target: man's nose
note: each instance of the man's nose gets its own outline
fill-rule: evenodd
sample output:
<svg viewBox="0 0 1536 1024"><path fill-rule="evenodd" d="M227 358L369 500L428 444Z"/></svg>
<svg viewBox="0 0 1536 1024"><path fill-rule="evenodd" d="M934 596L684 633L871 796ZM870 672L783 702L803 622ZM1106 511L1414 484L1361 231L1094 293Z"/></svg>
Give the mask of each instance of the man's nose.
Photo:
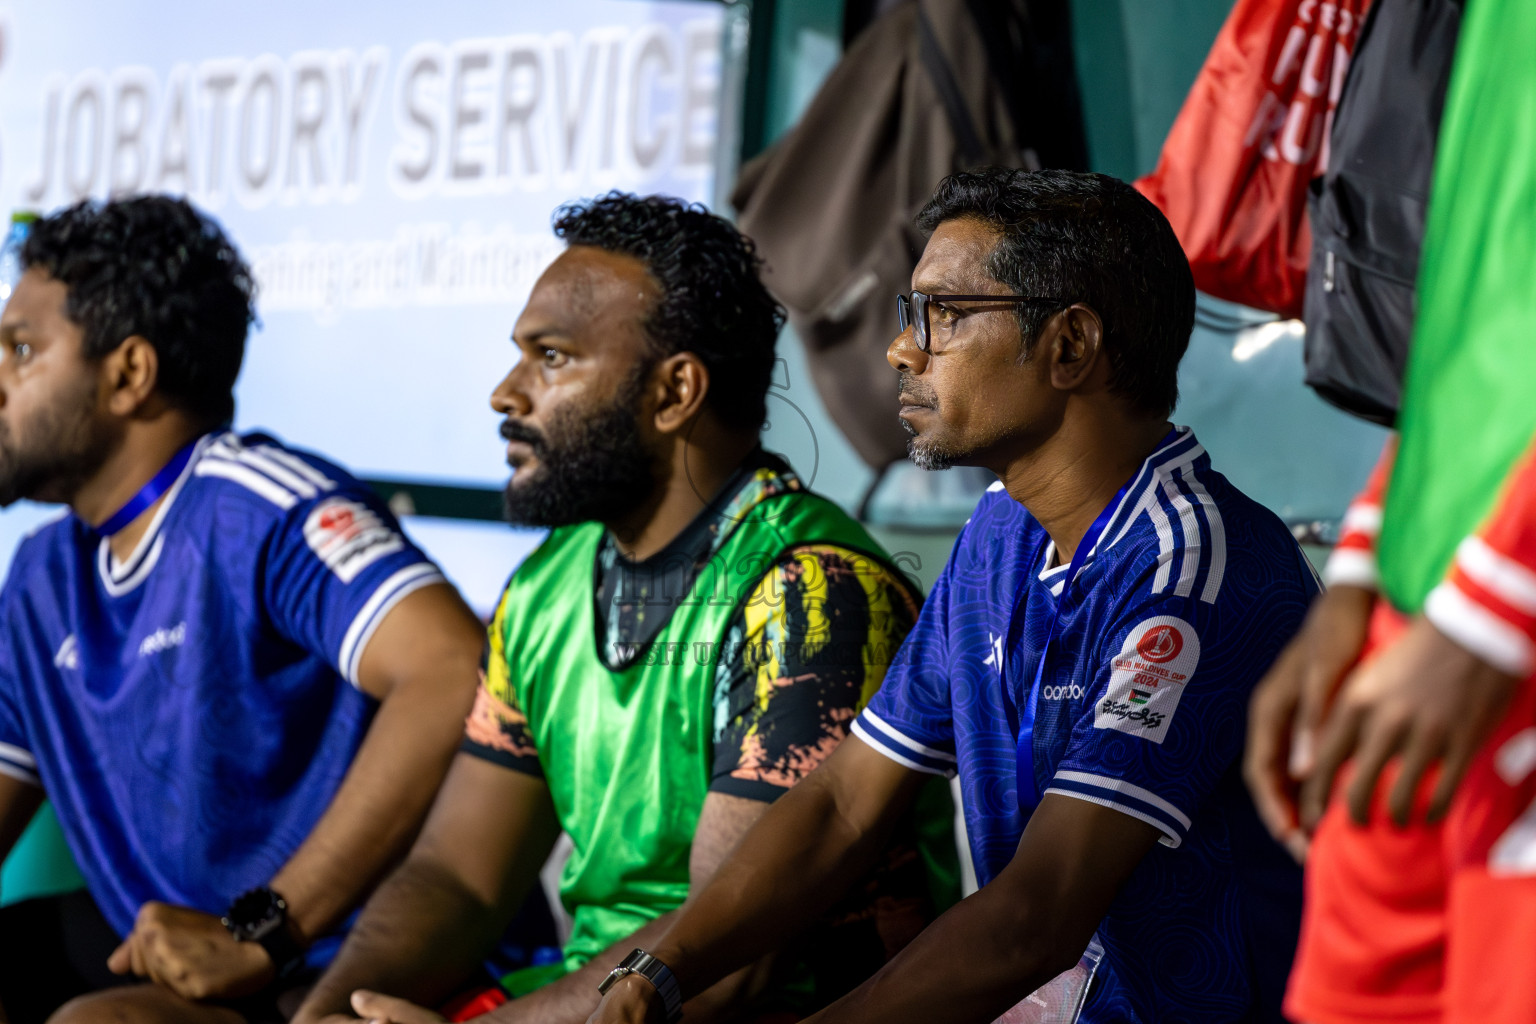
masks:
<svg viewBox="0 0 1536 1024"><path fill-rule="evenodd" d="M520 371L525 367L523 361L519 361L508 373L493 391L490 404L496 413L526 416L531 412L532 404L525 390L521 385Z"/></svg>
<svg viewBox="0 0 1536 1024"><path fill-rule="evenodd" d="M918 348L913 327L908 325L890 344L887 350L887 362L896 370L920 375L928 365L929 356Z"/></svg>

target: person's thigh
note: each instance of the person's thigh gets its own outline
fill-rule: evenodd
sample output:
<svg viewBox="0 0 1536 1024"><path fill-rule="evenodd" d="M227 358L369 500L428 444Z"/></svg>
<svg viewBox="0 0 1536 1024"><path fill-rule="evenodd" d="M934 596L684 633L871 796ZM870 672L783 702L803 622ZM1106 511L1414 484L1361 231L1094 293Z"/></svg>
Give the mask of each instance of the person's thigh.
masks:
<svg viewBox="0 0 1536 1024"><path fill-rule="evenodd" d="M241 1013L226 1007L190 1002L152 984L138 984L130 986L79 996L67 1003L50 1018L49 1024L245 1024L246 1019Z"/></svg>
<svg viewBox="0 0 1536 1024"><path fill-rule="evenodd" d="M85 890L30 900L0 909L0 1003L12 1024L43 1024L55 1010L75 997L129 981L110 973L105 961L120 941Z"/></svg>
<svg viewBox="0 0 1536 1024"><path fill-rule="evenodd" d="M1536 679L1527 680L1503 721L1472 763L1447 819L1448 846L1452 858L1446 968L1445 1024L1500 1024L1536 1021L1536 971L1531 970L1532 949L1536 949Z"/></svg>
<svg viewBox="0 0 1536 1024"><path fill-rule="evenodd" d="M1398 766L1394 762L1383 775L1368 824L1355 826L1339 798L1333 799L1312 841L1306 865L1304 910L1301 937L1288 985L1285 1009L1288 1017L1311 1024L1347 1024L1387 1021L1428 1023L1440 1020L1445 975L1448 869L1444 828L1438 825L1419 824L1400 830L1386 817L1385 800ZM1379 602L1365 658L1389 645L1402 631L1407 621ZM1429 791L1427 784L1420 793L1420 813Z"/></svg>

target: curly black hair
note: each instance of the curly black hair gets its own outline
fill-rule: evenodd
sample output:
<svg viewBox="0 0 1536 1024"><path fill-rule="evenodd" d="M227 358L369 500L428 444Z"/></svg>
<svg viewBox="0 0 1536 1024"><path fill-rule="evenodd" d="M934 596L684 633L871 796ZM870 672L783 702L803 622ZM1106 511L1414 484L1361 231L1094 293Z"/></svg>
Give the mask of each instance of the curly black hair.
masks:
<svg viewBox="0 0 1536 1024"><path fill-rule="evenodd" d="M157 390L180 408L214 425L231 420L234 412L233 388L243 359L246 338L254 317L254 281L249 267L217 223L180 198L145 196L104 202L85 200L35 222L20 255L23 267L40 269L67 287L65 314L83 329L85 355L95 360L107 355L130 336L142 336L155 347L159 363Z"/></svg>
<svg viewBox="0 0 1536 1024"><path fill-rule="evenodd" d="M775 343L786 314L760 281L761 260L752 241L728 222L699 205L664 196L639 196L615 191L594 199L567 204L555 211L553 232L569 244L591 246L639 259L659 286L662 294L643 321L644 330L660 356L686 351L696 354L707 368L711 379L705 401L725 426L734 429L758 431L766 419L766 397L775 361Z"/></svg>
<svg viewBox="0 0 1536 1024"><path fill-rule="evenodd" d="M1109 387L1144 414L1169 416L1178 402L1178 368L1193 329L1195 289L1188 261L1164 214L1130 185L1108 175L1060 170L1027 171L996 168L945 177L918 216L917 226L929 232L948 219L976 218L1002 234L988 259L987 273L1017 294L1059 299L1060 306L1020 305L1017 313L1027 352L1051 314L1080 301L1100 314L1111 371Z"/></svg>

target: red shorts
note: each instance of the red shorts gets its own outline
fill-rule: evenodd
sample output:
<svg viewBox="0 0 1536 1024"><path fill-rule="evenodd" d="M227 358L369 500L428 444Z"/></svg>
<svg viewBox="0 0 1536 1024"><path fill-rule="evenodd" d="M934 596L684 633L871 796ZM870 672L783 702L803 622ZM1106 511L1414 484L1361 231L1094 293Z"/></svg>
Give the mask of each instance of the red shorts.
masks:
<svg viewBox="0 0 1536 1024"><path fill-rule="evenodd" d="M1360 1024L1389 1021L1501 1024L1536 1020L1536 828L1536 684L1524 684L1505 717L1476 756L1443 823L1423 825L1421 814L1434 780L1421 787L1418 823L1400 830L1388 820L1384 806L1396 765L1384 772L1369 824L1355 827L1339 799L1333 800L1314 838L1308 860L1302 933L1284 1007L1289 1018L1311 1024ZM1381 649L1405 628L1401 616L1378 604L1367 652Z"/></svg>

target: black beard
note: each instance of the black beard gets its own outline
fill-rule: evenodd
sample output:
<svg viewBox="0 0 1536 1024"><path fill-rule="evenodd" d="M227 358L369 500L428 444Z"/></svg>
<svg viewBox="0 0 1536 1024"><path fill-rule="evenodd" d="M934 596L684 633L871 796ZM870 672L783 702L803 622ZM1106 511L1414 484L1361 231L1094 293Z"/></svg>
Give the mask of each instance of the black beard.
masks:
<svg viewBox="0 0 1536 1024"><path fill-rule="evenodd" d="M526 480L509 482L504 492L504 513L511 524L535 527L556 527L591 521L613 523L649 496L655 485L651 456L641 442L636 428L637 408L644 372L637 372L611 403L584 414L575 410L563 410L552 418L545 433L510 420L501 424L502 437L531 445L539 465Z"/></svg>
<svg viewBox="0 0 1536 1024"><path fill-rule="evenodd" d="M71 501L82 485L98 472L110 454L110 448L91 419L88 410L93 397L94 381L89 388L83 388L78 396L67 396L54 407L36 417L31 433L34 440L24 448L18 448L8 423L0 419L0 508L8 507L21 499L65 503Z"/></svg>

